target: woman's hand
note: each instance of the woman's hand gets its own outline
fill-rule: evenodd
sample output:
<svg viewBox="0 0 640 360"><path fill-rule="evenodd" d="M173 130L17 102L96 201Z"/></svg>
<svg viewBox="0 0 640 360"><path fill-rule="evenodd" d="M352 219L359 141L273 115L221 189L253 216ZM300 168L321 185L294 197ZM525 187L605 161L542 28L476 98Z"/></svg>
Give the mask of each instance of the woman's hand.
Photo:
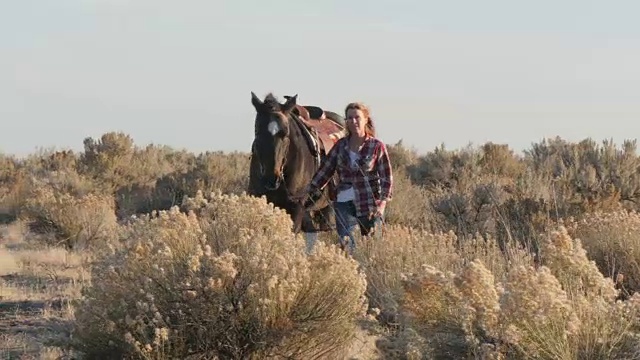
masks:
<svg viewBox="0 0 640 360"><path fill-rule="evenodd" d="M386 205L386 201L381 201L377 206L376 210L374 214L374 217L378 217L379 218L383 217L385 211Z"/></svg>
<svg viewBox="0 0 640 360"><path fill-rule="evenodd" d="M305 208L312 206L315 201L314 198L317 194L316 194L318 190L315 188L310 184L303 189L303 190L299 196L297 196L297 201L301 202Z"/></svg>

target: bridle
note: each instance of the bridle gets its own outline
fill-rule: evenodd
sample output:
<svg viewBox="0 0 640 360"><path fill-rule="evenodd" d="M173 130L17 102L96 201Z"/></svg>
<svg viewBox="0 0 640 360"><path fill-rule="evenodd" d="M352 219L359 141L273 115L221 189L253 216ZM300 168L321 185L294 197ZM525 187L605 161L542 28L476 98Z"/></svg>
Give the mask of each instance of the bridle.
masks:
<svg viewBox="0 0 640 360"><path fill-rule="evenodd" d="M274 186L268 185L265 181L264 175L266 171L261 161L258 160L260 180L260 184L266 189L270 191L274 191L284 185L288 193L288 189L286 187L286 183L284 175L286 168L287 159L289 155L289 151L291 146L290 134L288 134L281 139L285 143L279 146L284 146L284 150L282 151L281 156L282 160L279 169L278 174L275 178L275 182ZM252 147L252 156L257 156L256 141L254 141ZM277 153L277 148L273 150ZM271 115L275 113L272 112Z"/></svg>

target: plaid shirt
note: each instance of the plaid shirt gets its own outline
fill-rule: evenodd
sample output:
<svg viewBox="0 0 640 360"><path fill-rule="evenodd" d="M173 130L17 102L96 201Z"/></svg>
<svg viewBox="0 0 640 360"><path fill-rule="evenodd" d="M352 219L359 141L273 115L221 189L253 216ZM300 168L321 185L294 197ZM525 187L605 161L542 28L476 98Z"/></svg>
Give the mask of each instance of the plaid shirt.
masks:
<svg viewBox="0 0 640 360"><path fill-rule="evenodd" d="M351 166L349 143L348 137L344 137L337 142L330 151L327 158L323 163L311 182L312 189L322 189L329 181L337 170L339 178L338 192L353 186L355 197L356 216L367 216L375 212L378 204L383 200L387 201L391 200L393 180L392 170L388 152L384 143L375 137L367 137L359 153L360 157L355 168Z"/></svg>

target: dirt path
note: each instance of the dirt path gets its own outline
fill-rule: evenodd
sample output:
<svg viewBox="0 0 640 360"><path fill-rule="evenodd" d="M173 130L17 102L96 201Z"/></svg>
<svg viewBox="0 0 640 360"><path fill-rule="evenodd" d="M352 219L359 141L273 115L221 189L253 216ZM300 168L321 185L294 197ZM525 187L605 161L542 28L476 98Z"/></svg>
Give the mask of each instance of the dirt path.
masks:
<svg viewBox="0 0 640 360"><path fill-rule="evenodd" d="M371 360L382 359L382 358L376 347L376 341L380 338L375 333L367 329L364 326L359 328L356 337L356 339L348 352L345 356L343 360Z"/></svg>
<svg viewBox="0 0 640 360"><path fill-rule="evenodd" d="M0 359L67 359L71 358L59 345L69 338L70 324L73 318L73 311L68 301L79 296L80 285L79 278L83 277L79 259L61 249L34 249L21 238L17 237L6 227L0 230Z"/></svg>

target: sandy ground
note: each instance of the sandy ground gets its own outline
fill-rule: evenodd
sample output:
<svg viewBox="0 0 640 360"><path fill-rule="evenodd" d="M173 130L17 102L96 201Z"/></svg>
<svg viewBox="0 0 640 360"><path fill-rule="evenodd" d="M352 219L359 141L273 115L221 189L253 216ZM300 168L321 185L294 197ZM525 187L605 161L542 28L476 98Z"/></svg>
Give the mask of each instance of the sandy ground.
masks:
<svg viewBox="0 0 640 360"><path fill-rule="evenodd" d="M61 249L39 249L31 247L24 239L24 230L17 224L0 227L0 359L68 359L72 357L59 346L68 338L70 325L73 318L73 310L68 304L69 300L79 296L82 283L89 276L81 266L81 259Z"/></svg>
<svg viewBox="0 0 640 360"><path fill-rule="evenodd" d="M377 349L376 342L379 338L375 333L368 330L364 328L360 328L357 335L354 343L351 347L348 353L344 358L344 360L367 360L382 359L381 355Z"/></svg>

